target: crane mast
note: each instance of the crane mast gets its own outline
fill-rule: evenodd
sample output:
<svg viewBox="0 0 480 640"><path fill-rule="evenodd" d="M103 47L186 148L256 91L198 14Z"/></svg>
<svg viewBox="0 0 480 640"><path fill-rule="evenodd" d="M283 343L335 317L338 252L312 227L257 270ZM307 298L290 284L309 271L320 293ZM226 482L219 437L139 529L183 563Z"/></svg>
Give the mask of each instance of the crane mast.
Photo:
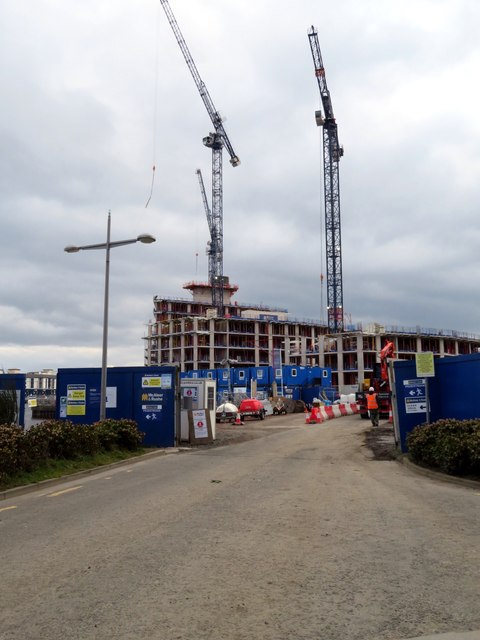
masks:
<svg viewBox="0 0 480 640"><path fill-rule="evenodd" d="M236 154L223 126L222 119L215 107L207 89L201 78L169 4L168 0L160 0L160 1L201 97L215 130L203 138L203 144L212 150L212 200L210 216L206 214L209 224L211 239L209 258L209 282L212 288L212 304L216 309L219 316L224 316L223 294L224 290L223 262L223 146L229 151L231 165L235 167L241 163Z"/></svg>
<svg viewBox="0 0 480 640"><path fill-rule="evenodd" d="M344 325L343 302L343 290L341 236L340 200L339 183L339 161L343 154L343 148L339 145L337 128L330 95L327 85L317 32L312 25L308 35L324 113L317 110L315 114L317 126L323 126L323 154L326 254L327 298L328 329L332 333L338 333L343 331Z"/></svg>

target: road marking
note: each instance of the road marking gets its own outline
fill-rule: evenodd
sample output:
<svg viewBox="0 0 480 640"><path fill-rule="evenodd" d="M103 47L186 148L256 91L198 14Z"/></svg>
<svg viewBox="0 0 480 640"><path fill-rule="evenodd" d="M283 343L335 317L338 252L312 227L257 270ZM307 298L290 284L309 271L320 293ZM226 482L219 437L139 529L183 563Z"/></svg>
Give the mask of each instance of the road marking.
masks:
<svg viewBox="0 0 480 640"><path fill-rule="evenodd" d="M82 489L82 485L80 485L78 486L66 489L49 494L48 495L47 497L56 497L63 494L80 489L81 487Z"/></svg>
<svg viewBox="0 0 480 640"><path fill-rule="evenodd" d="M102 479L107 480L111 480L112 478L110 475L109 477L105 477Z"/></svg>
<svg viewBox="0 0 480 640"><path fill-rule="evenodd" d="M14 509L18 508L15 506L10 506L8 507L0 508L0 512Z"/></svg>

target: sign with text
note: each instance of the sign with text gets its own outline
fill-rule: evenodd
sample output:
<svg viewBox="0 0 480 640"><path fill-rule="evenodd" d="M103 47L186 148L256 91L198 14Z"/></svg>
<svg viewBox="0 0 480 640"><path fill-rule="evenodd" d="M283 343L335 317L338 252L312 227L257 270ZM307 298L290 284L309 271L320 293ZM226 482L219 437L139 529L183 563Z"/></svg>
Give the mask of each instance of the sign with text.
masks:
<svg viewBox="0 0 480 640"><path fill-rule="evenodd" d="M67 408L66 412L67 416L81 415L82 416L86 415L86 384L69 384L67 387Z"/></svg>
<svg viewBox="0 0 480 640"><path fill-rule="evenodd" d="M189 429L189 441L193 444L207 444L213 442L212 429L210 419L210 412L205 409L201 409L195 410L188 411Z"/></svg>
<svg viewBox="0 0 480 640"><path fill-rule="evenodd" d="M403 380L404 387L405 407L406 413L427 413L426 382L425 378L416 378L418 379Z"/></svg>
<svg viewBox="0 0 480 640"><path fill-rule="evenodd" d="M415 357L416 365L416 373L418 377L434 377L435 375L434 356L433 352L426 352L422 353L416 353Z"/></svg>

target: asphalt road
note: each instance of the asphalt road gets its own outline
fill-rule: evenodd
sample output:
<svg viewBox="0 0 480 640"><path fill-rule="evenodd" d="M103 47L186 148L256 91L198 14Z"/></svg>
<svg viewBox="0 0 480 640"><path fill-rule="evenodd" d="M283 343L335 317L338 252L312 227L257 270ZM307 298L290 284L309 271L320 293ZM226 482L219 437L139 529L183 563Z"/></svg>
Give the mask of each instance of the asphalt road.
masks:
<svg viewBox="0 0 480 640"><path fill-rule="evenodd" d="M285 417L282 429L271 423L273 434L228 446L182 452L135 463L0 502L0 640L140 639L165 640L396 640L437 633L480 629L480 491L419 476L395 461L375 460L364 444L365 423L355 415L318 425L305 425L302 415Z"/></svg>

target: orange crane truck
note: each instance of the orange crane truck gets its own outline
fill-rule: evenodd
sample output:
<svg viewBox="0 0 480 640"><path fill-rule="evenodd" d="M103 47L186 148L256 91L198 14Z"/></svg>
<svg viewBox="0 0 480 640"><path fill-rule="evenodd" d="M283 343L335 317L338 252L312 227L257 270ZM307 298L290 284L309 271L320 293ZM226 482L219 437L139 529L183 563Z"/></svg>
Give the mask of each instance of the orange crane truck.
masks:
<svg viewBox="0 0 480 640"><path fill-rule="evenodd" d="M362 419L368 419L369 415L367 405L367 396L369 387L373 387L377 395L377 399L379 407L379 418L389 418L391 405L391 393L388 376L388 360L395 358L395 347L392 341L387 340L385 345L380 352L380 367L374 371L374 375L369 384L364 384L356 394L356 400L360 415Z"/></svg>

